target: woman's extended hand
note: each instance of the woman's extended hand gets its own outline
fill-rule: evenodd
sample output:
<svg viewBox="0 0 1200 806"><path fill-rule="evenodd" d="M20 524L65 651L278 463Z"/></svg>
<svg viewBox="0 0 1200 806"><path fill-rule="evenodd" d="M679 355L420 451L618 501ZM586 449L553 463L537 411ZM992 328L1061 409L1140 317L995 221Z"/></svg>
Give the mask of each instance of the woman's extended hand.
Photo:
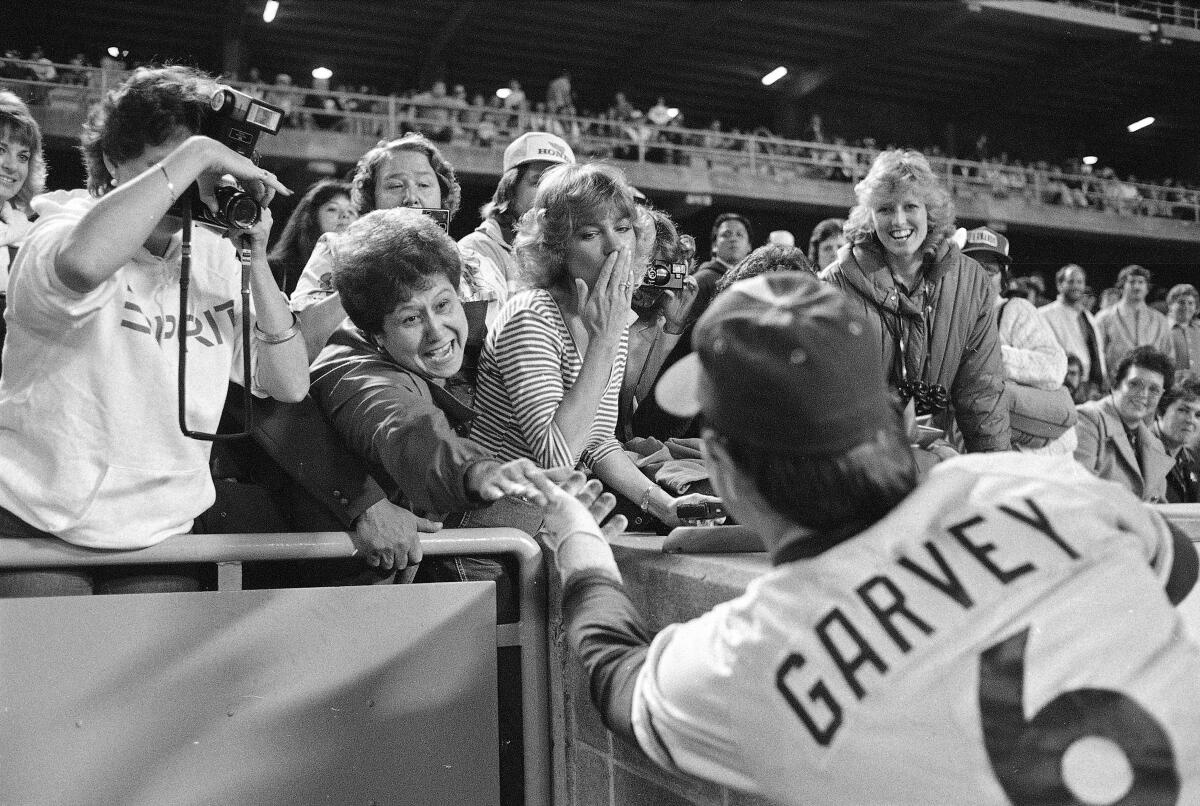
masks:
<svg viewBox="0 0 1200 806"><path fill-rule="evenodd" d="M582 279L574 279L579 316L590 341L597 340L607 341L615 347L619 342L626 325L626 321L631 304L635 282L631 272L629 249L620 249L608 254L591 289Z"/></svg>
<svg viewBox="0 0 1200 806"><path fill-rule="evenodd" d="M542 506L546 503L534 480L541 477L548 477L552 484L568 479L571 468L559 468L543 469L526 457L504 463L489 461L475 463L468 472L466 483L467 488L484 501L494 501L506 496L527 500L535 505Z"/></svg>

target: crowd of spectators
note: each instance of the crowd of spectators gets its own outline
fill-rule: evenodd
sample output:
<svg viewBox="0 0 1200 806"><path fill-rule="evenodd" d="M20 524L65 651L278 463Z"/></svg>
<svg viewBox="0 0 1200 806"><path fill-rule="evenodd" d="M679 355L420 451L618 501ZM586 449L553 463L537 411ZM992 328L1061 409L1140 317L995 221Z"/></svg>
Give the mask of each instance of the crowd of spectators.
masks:
<svg viewBox="0 0 1200 806"><path fill-rule="evenodd" d="M110 549L137 549L201 528L226 507L208 443L178 428L173 393L186 417L215 429L230 380L276 399L265 422L318 412L261 460L275 462L270 501L278 521L253 531L291 531L308 512L281 491L333 487L333 503L309 502L353 535L356 575L328 575L321 584L404 582L416 564L434 580L503 579L499 562L457 557L442 577L422 556L419 535L448 526L510 526L541 537L562 570L566 632L588 668L604 719L661 764L792 802L817 794L805 775L781 789L779 771L801 768L789 739L804 728L826 746L810 718L771 739L789 755L764 777L727 746L730 701L746 707L734 737L774 729L804 656L780 657L827 590L853 615L851 591L878 617L883 611L870 592L898 586L874 566L894 562L947 594L948 552L966 549L1004 587L973 604L957 577L959 610L980 623L963 638L933 629L903 608L914 640L944 640L946 651L914 652L890 680L908 676L886 725L908 726L921 694L945 685L984 704L1019 697L987 667L998 646L1027 640L993 610L1039 611L1047 625L1094 616L1058 599L1068 574L1120 629L1121 647L1142 639L1149 605L1179 673L1161 684L1173 730L1194 744L1196 721L1182 686L1200 666L1171 609L1195 582L1195 551L1138 501L1198 502L1200 385L1175 368L1197 366L1196 287L1172 287L1166 316L1147 305L1152 275L1135 264L1118 274L1115 302L1092 317L1084 269L1067 265L1056 275L1059 299L1048 305L1033 278L1013 280L1007 238L989 229L957 230L953 195L920 152L887 148L870 161L845 221L823 220L808 239L812 261L791 241L757 248L752 219L731 210L718 216L710 234L711 259L697 267L694 242L638 193L613 163L578 163L566 131L524 132L526 114L544 126L572 105L567 73L532 112L517 80L490 114L507 139L500 180L480 230L455 244L447 232L462 199L453 166L437 145L463 124L460 88L435 84L418 104L434 105L413 130L364 152L349 184L317 184L292 216L276 276L267 249L273 194L289 192L273 174L205 135L200 124L217 85L210 75L180 66L137 70L91 112L83 139L89 190L24 198L40 140L26 105L6 94L0 133L4 222L13 232L5 371L0 380L0 535ZM662 529L714 524L722 502L761 539L777 567L744 596L745 619L712 619L664 633L653 643L626 598L607 541L625 527L620 514L601 532L597 521L622 506ZM245 248L256 307L235 307L242 266L216 231L196 231L196 327L190 407L161 327L182 289L180 192L196 183L205 202L224 175L239 180L264 211L254 226L222 233ZM0 595L89 594L113 589L111 573L0 571ZM637 412L657 385L659 402L691 427L682 438L644 426ZM986 556L1019 527L1014 545L1041 547L1037 562L1004 569ZM165 582L133 569L136 591L197 590L201 569L185 568ZM686 691L768 680L771 702L690 695ZM864 787L858 761L828 780L875 802L892 780ZM336 126L341 118L321 101L288 108L296 125ZM939 714L922 718L925 739L977 735ZM604 119L625 127L647 119L619 92ZM957 453L1063 452L1057 460ZM1055 688L1079 684L1075 668L1061 662ZM932 781L962 801L962 775ZM880 674L888 669L860 636L854 643ZM924 755L903 772L927 788ZM940 577L908 557L920 550L938 561ZM973 757L962 762L991 777L1003 768ZM239 318L255 340L243 348L233 329ZM289 300L277 289L304 263ZM681 119L659 98L654 119ZM501 759L516 751L501 723ZM755 599L787 615L764 619ZM481 351L473 369L464 362L473 341ZM877 741L846 750L876 756ZM1165 652L1139 645L1147 664ZM294 95L279 81L263 94ZM25 207L42 216L25 231ZM902 655L911 643L888 629ZM674 753L698 737L701 751ZM939 673L913 675L918 661ZM168 121L156 132L142 118Z"/></svg>
<svg viewBox="0 0 1200 806"><path fill-rule="evenodd" d="M664 95L643 111L622 91L615 92L607 105L597 109L581 106L567 70L548 83L543 99L529 94L515 78L498 92L469 90L464 85L437 79L426 88L389 92L378 87L315 79L305 88L284 72L269 78L253 66L240 78L246 90L284 109L284 126L306 129L336 131L378 138L386 135L390 116L396 116L402 131L418 131L438 143L461 142L487 147L506 142L525 131L544 131L563 137L582 155L699 166L719 171L741 171L752 158L760 175L781 182L804 178L857 183L882 147L869 135L855 138L829 132L819 112L811 113L800 140L778 136L763 126L742 129L713 118L703 127L689 123L681 109L669 106ZM1119 176L1113 167L1085 165L1078 158L1022 160L1006 153L990 154L987 134L980 135L969 154L943 154L939 145L922 148L937 172L946 174L956 195L986 194L997 199L1022 199L1027 202L1099 211L1114 214L1197 220L1200 215L1193 194L1200 184L1164 176L1146 184L1133 175ZM79 52L66 63L52 62L39 47L25 57L11 48L0 61L0 77L96 87L102 75L93 68L112 71L117 79L127 67L124 58L105 54L98 65ZM46 89L35 87L28 90L33 103L46 102ZM887 142L884 151L898 146Z"/></svg>

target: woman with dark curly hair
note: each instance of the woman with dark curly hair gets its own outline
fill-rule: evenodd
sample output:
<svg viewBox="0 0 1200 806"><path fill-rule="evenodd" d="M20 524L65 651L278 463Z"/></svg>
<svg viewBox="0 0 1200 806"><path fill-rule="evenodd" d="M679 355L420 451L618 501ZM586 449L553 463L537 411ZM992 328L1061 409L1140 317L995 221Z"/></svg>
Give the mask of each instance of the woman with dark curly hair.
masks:
<svg viewBox="0 0 1200 806"><path fill-rule="evenodd" d="M295 287L301 272L307 263L319 238L326 233L342 231L359 216L350 198L351 186L348 182L332 179L322 179L310 186L291 214L278 241L267 257L275 278L286 294L290 295Z"/></svg>
<svg viewBox="0 0 1200 806"><path fill-rule="evenodd" d="M967 452L1009 450L1010 446L1008 411L1002 399L1005 379L994 313L995 294L986 271L974 260L962 254L950 237L956 228L952 199L921 153L898 149L882 152L855 190L857 201L844 228L850 247L839 252L839 259L820 274L841 289L860 305L881 349L889 382L917 403L917 414L933 414L932 425L944 429L956 444L953 430L956 424Z"/></svg>
<svg viewBox="0 0 1200 806"><path fill-rule="evenodd" d="M473 437L502 461L528 457L543 468L586 466L605 484L669 526L681 524L676 505L707 500L703 495L675 498L645 476L625 453L615 437L619 398L628 352L628 332L634 288L646 269L657 235L651 215L635 202L632 190L619 170L604 164L563 164L544 173L532 207L521 220L515 247L529 289L511 296L490 328L480 360Z"/></svg>

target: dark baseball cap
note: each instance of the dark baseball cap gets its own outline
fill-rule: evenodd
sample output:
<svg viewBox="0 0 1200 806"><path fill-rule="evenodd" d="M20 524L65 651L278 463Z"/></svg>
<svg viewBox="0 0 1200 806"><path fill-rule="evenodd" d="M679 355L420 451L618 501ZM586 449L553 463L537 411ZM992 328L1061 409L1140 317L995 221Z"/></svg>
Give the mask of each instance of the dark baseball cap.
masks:
<svg viewBox="0 0 1200 806"><path fill-rule="evenodd" d="M717 296L696 325L693 337L694 352L668 369L656 387L656 399L667 412L686 417L702 412L706 422L723 435L764 449L807 455L832 455L875 439L879 431L897 422L899 416L886 386L880 346L871 329L841 291L806 272L769 273L735 283Z"/></svg>

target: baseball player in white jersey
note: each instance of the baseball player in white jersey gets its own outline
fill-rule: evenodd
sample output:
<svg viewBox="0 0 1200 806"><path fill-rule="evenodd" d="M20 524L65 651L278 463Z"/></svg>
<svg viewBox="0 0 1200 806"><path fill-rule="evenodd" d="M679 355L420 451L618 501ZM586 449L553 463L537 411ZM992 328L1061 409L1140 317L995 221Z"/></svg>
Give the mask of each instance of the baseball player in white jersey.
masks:
<svg viewBox="0 0 1200 806"><path fill-rule="evenodd" d="M569 637L592 678L592 691L609 728L633 739L658 764L787 804L1200 804L1200 650L1188 640L1174 606L1196 581L1197 556L1190 542L1121 487L1095 478L1069 458L1002 454L959 457L940 464L919 487L899 415L886 389L876 347L837 290L803 274L769 274L736 284L716 299L695 330L696 353L671 370L658 387L676 413L702 412L709 471L731 514L763 536L775 566L737 599L651 637L628 598L604 536L623 528L622 518L597 526L612 504L595 483L576 478L563 490L543 481L549 542L564 580L564 613Z"/></svg>

